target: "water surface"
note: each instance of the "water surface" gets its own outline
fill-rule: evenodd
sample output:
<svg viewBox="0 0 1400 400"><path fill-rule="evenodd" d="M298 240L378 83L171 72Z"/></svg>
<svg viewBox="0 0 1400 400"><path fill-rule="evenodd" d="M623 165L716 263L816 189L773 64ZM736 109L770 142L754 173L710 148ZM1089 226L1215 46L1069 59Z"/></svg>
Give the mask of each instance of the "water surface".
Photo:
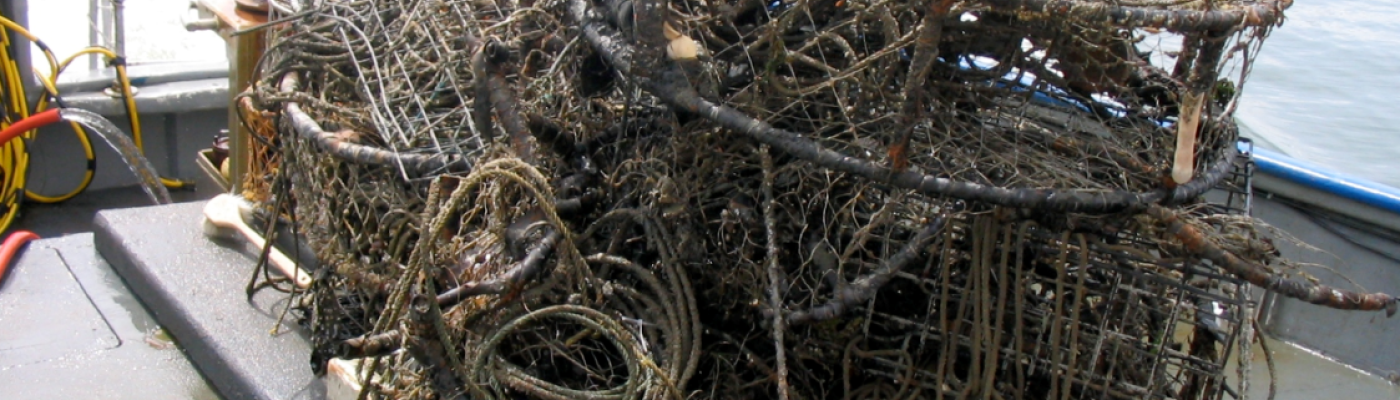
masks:
<svg viewBox="0 0 1400 400"><path fill-rule="evenodd" d="M1393 186L1400 186L1400 107L1395 96L1400 95L1400 1L1299 0L1286 12L1287 20L1267 40L1244 90L1238 117L1261 141L1295 157Z"/></svg>

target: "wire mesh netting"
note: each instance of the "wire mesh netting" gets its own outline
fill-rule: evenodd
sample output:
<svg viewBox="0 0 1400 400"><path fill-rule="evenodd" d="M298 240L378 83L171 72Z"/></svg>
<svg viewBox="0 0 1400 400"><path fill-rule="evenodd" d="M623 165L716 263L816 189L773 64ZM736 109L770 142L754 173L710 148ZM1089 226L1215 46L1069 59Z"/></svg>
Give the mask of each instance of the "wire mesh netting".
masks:
<svg viewBox="0 0 1400 400"><path fill-rule="evenodd" d="M1248 217L1248 161L1238 150L1233 111L1253 57L1289 1L912 1L860 0L735 1L583 0L516 1L363 0L304 4L274 28L244 111L270 123L250 128L267 138L266 210L285 219L320 259L310 288L294 291L294 309L311 333L317 370L333 357L359 359L366 395L382 398L859 398L1220 398L1247 383L1228 380L1227 357L1248 360L1253 333L1247 283L1335 308L1394 311L1394 298L1321 286L1289 273L1258 223ZM1217 186L1232 194L1226 204L1207 204L1201 194Z"/></svg>

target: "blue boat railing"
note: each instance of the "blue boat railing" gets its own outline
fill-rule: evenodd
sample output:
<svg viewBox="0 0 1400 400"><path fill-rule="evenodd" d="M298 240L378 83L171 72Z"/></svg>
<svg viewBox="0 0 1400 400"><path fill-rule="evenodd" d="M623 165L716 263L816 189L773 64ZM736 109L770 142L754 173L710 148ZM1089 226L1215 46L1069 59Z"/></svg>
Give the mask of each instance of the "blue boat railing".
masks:
<svg viewBox="0 0 1400 400"><path fill-rule="evenodd" d="M1294 201L1311 205L1346 215L1393 230L1400 231L1400 189L1388 185L1351 175L1263 148L1255 147L1252 154L1258 175L1254 185L1261 190L1286 197Z"/></svg>

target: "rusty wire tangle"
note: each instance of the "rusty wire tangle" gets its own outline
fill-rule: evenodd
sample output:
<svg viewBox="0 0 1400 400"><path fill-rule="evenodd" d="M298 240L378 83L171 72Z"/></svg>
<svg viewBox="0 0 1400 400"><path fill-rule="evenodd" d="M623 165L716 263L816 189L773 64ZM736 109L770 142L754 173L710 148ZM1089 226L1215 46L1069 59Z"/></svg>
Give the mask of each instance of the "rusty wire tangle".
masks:
<svg viewBox="0 0 1400 400"><path fill-rule="evenodd" d="M783 398L1218 399L1245 389L1226 361L1237 356L1246 371L1254 337L1250 284L1333 308L1394 311L1393 297L1316 284L1279 257L1268 232L1248 215L1248 152L1240 152L1233 114L1254 57L1290 1L1228 0L774 0L358 0L309 2L288 7L297 16L270 29L267 53L240 107L256 119L273 167L249 185L265 187L264 208L292 223L320 260L312 287L293 294L295 313L312 334L314 369L333 358L358 359L366 398ZM1229 196L1213 204L1202 197L1209 189Z"/></svg>

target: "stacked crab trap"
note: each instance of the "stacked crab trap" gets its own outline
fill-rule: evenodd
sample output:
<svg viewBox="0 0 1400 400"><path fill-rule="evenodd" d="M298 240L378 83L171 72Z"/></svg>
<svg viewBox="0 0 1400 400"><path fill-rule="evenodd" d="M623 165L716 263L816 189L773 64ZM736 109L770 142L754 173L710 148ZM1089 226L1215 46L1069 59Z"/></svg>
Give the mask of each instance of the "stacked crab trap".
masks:
<svg viewBox="0 0 1400 400"><path fill-rule="evenodd" d="M273 31L256 81L238 107L260 139L263 164L243 187L312 247L320 261L306 288L291 288L292 311L311 332L318 372L332 360L355 365L353 375L367 398L761 398L1218 399L1243 389L1237 373L1249 367L1256 287L1339 309L1394 310L1393 297L1324 287L1305 279L1272 249L1269 232L1248 215L1248 162L1232 117L1254 56L1291 1L901 0L358 0L314 2Z"/></svg>

